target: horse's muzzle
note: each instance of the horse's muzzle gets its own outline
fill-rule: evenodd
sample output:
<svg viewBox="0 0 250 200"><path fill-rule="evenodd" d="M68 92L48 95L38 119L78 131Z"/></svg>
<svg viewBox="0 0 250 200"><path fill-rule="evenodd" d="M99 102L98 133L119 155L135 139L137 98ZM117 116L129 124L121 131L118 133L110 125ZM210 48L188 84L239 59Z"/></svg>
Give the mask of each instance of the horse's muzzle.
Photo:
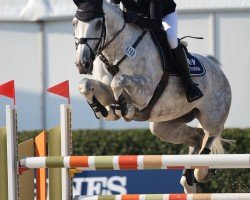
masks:
<svg viewBox="0 0 250 200"><path fill-rule="evenodd" d="M82 61L78 61L75 63L78 69L80 74L92 74L93 67L93 63L91 62Z"/></svg>

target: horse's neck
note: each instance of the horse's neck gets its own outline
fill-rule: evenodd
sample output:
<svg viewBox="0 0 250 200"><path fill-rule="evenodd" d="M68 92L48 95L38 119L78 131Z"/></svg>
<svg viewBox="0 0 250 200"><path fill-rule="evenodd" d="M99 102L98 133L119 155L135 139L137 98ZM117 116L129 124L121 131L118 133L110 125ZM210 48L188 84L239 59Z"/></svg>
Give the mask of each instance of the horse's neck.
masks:
<svg viewBox="0 0 250 200"><path fill-rule="evenodd" d="M120 58L121 54L124 54L124 49L123 49L125 44L129 44L141 33L136 28L132 28L132 30L130 25L126 24L125 28L119 36L110 44L108 48L104 50L104 52L109 59L110 57L110 61L115 61L114 59ZM104 3L103 8L104 8L106 24L107 30L106 28L107 33L106 38L106 42L110 41L114 36L122 27L124 23L124 20L123 15L119 9L108 3Z"/></svg>

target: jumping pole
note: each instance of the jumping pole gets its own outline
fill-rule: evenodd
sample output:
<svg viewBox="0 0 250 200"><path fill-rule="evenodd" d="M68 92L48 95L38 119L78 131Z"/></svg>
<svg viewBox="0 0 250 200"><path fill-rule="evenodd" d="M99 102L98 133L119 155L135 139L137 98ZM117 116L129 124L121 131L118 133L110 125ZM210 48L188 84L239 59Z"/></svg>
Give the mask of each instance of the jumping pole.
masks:
<svg viewBox="0 0 250 200"><path fill-rule="evenodd" d="M20 162L20 166L31 168L82 168L85 170L109 170L150 169L200 169L204 168L211 169L222 169L245 168L250 168L250 154L211 154L209 155L154 155L114 156L68 156L64 157L60 156L46 157L34 157L22 159Z"/></svg>

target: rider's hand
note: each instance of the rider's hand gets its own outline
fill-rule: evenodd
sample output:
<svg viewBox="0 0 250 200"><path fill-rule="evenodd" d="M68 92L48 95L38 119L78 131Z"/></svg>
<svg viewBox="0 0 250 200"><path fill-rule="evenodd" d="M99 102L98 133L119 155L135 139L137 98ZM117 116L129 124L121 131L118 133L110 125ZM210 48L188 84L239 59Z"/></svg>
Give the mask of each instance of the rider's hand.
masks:
<svg viewBox="0 0 250 200"><path fill-rule="evenodd" d="M138 21L139 17L136 13L131 11L126 11L128 12L124 12L124 18L127 23L136 23Z"/></svg>

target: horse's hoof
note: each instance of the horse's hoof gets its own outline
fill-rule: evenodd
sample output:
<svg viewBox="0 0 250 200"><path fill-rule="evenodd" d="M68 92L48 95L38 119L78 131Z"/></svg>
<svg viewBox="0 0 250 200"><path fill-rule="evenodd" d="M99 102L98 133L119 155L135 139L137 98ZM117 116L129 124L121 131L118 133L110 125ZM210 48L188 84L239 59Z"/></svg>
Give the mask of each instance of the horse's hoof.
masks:
<svg viewBox="0 0 250 200"><path fill-rule="evenodd" d="M115 114L120 117L122 117L122 115L121 110L115 109Z"/></svg>
<svg viewBox="0 0 250 200"><path fill-rule="evenodd" d="M180 184L183 186L184 190L185 193L188 194L197 193L197 190L201 190L196 188L200 187L196 185L198 184L195 184L189 185L187 182L187 180L185 176L182 176L181 181L180 179Z"/></svg>
<svg viewBox="0 0 250 200"><path fill-rule="evenodd" d="M115 103L110 105L109 107L113 110L114 114L120 117L122 117L122 114L120 106L117 102Z"/></svg>
<svg viewBox="0 0 250 200"><path fill-rule="evenodd" d="M105 107L108 112L108 116L104 118L108 121L114 121L120 119L120 117L119 116L115 114L115 109L114 111L113 107L109 106L107 106Z"/></svg>
<svg viewBox="0 0 250 200"><path fill-rule="evenodd" d="M126 121L131 121L133 119L135 112L135 107L131 104L127 104L127 114L124 116L122 117L124 117Z"/></svg>
<svg viewBox="0 0 250 200"><path fill-rule="evenodd" d="M196 180L200 183L204 183L208 181L209 181L209 180L211 176L211 171L208 169L195 169L194 174Z"/></svg>
<svg viewBox="0 0 250 200"><path fill-rule="evenodd" d="M101 112L95 112L95 116L96 114L97 119L103 119L104 118Z"/></svg>
<svg viewBox="0 0 250 200"><path fill-rule="evenodd" d="M185 175L187 183L191 186L192 186L195 180L194 173L194 169L184 169L183 174L184 177Z"/></svg>

